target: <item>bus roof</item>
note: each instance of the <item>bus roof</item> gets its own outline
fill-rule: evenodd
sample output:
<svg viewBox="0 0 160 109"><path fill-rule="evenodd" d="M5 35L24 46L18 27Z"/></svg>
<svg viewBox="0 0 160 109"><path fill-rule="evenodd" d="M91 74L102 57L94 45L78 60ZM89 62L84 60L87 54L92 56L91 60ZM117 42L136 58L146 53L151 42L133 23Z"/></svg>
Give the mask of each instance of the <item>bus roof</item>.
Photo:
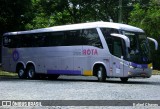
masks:
<svg viewBox="0 0 160 109"><path fill-rule="evenodd" d="M143 32L143 30L139 28L125 24L116 23L108 22L99 21L99 22L82 23L77 24L73 24L67 25L57 26L45 28L31 30L25 31L10 32L3 34L6 35L10 35L25 34L37 33L48 32L60 31L73 30L81 29L92 28L102 27L106 28L104 27L108 28L112 28L124 30L129 31L139 32Z"/></svg>

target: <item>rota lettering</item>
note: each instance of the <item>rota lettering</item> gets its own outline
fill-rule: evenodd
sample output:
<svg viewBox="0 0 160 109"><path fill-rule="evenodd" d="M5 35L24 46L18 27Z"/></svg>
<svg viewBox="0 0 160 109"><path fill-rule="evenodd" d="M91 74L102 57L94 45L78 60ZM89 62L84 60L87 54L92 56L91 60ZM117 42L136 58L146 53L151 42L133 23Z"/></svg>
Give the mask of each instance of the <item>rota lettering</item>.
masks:
<svg viewBox="0 0 160 109"><path fill-rule="evenodd" d="M97 49L84 49L82 52L83 55L98 55L98 53Z"/></svg>

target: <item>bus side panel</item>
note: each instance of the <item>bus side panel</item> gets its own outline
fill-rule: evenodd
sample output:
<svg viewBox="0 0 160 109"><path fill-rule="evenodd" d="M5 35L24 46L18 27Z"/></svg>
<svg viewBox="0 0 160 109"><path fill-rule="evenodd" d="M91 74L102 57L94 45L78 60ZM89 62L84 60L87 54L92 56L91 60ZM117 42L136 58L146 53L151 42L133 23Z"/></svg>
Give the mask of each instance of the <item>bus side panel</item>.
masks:
<svg viewBox="0 0 160 109"><path fill-rule="evenodd" d="M81 76L82 74L83 76L83 69L87 69L83 67L87 67L89 65L86 65L86 60L84 60L84 58L82 54L82 46L74 46L73 55L73 66L75 71L79 71Z"/></svg>
<svg viewBox="0 0 160 109"><path fill-rule="evenodd" d="M4 48L2 48L2 66L3 70L7 71L11 71L10 64L10 60L12 56L12 52L8 49Z"/></svg>
<svg viewBox="0 0 160 109"><path fill-rule="evenodd" d="M105 49L97 48L98 47L87 46L83 46L83 48L82 53L84 62L83 66L84 64L83 68L84 67L83 71L83 75L91 75L89 76L93 75L93 68L95 64L99 64L103 65L106 69L107 76L109 73L109 64L110 66L109 61L109 56L107 56L107 53Z"/></svg>
<svg viewBox="0 0 160 109"><path fill-rule="evenodd" d="M50 52L50 54L49 54L47 59L45 63L46 63L45 66L47 66L46 71L47 69L47 74L62 74L66 75L69 74L73 74L73 75L77 73L74 71L73 64L73 50L74 48L70 46L63 46L61 47L53 47Z"/></svg>
<svg viewBox="0 0 160 109"><path fill-rule="evenodd" d="M16 72L16 65L19 60L19 52L17 52L17 50L13 48L5 48L5 46L2 50L2 69L9 72Z"/></svg>

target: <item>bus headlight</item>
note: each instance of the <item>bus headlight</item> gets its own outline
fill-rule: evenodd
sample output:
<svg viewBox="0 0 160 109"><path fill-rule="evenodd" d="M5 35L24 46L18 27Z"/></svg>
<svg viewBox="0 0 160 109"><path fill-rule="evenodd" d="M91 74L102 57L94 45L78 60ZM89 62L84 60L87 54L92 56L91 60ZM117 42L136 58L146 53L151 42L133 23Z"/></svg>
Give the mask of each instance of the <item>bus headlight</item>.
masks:
<svg viewBox="0 0 160 109"><path fill-rule="evenodd" d="M150 69L153 69L153 66L151 66Z"/></svg>
<svg viewBox="0 0 160 109"><path fill-rule="evenodd" d="M128 75L132 75L132 73L130 72L128 72Z"/></svg>
<svg viewBox="0 0 160 109"><path fill-rule="evenodd" d="M128 66L132 69L134 69L134 67L132 66Z"/></svg>

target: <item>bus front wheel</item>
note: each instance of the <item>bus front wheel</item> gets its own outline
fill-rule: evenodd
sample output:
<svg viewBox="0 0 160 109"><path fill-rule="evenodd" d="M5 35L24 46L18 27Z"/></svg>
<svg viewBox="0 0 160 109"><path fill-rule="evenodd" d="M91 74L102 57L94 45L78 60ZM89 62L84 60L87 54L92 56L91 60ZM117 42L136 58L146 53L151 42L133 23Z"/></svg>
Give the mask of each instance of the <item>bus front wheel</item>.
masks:
<svg viewBox="0 0 160 109"><path fill-rule="evenodd" d="M27 75L28 79L35 79L36 75L34 66L29 66L27 69Z"/></svg>
<svg viewBox="0 0 160 109"><path fill-rule="evenodd" d="M97 72L97 77L99 82L104 82L106 79L106 72L104 67L103 66L99 66Z"/></svg>

